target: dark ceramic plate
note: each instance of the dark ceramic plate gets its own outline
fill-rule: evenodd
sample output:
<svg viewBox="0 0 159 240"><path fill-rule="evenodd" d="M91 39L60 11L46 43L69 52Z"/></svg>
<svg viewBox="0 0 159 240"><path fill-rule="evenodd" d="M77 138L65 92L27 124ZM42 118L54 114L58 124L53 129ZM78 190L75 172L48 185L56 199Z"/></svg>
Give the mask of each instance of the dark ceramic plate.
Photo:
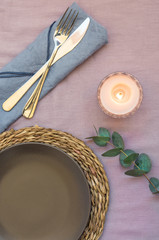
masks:
<svg viewBox="0 0 159 240"><path fill-rule="evenodd" d="M0 152L0 240L78 240L85 228L89 218L91 205L90 200L90 193L88 184L82 170L74 160L63 152L51 146L39 143L26 143L13 146Z"/></svg>

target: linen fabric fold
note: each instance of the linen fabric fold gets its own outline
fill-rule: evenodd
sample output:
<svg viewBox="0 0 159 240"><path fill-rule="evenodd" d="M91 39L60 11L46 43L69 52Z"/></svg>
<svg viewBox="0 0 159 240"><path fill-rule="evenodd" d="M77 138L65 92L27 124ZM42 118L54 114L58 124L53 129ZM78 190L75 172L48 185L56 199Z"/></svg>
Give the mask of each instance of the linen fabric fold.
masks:
<svg viewBox="0 0 159 240"><path fill-rule="evenodd" d="M34 73L40 69L40 68L47 60L48 55L50 56L53 50L54 46L53 38L53 34L58 23L58 21L50 26L44 30L29 46L10 62L6 66L1 69L0 74L0 129L0 133L7 129L7 127L21 116L24 107L31 94L36 86L37 82L32 86L29 90L12 110L8 112L6 112L2 109L2 105L5 100L27 81L30 77L31 73ZM90 24L88 29L84 37L78 45L70 52L55 63L51 68L49 72L45 82L41 93L40 98L42 98L72 71L79 65L105 44L107 43L107 33L106 29L89 16L90 20ZM71 8L79 11L78 17L72 30L72 33L88 16L76 3L73 3ZM12 74L13 71L16 74ZM25 74L20 74L23 72Z"/></svg>

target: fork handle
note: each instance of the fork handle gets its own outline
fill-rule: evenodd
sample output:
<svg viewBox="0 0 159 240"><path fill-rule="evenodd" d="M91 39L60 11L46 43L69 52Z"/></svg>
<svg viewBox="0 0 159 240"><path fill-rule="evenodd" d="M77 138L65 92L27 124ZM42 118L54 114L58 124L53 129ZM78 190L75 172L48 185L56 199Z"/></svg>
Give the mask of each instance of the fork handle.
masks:
<svg viewBox="0 0 159 240"><path fill-rule="evenodd" d="M42 75L42 77L41 77L39 82L32 94L25 106L23 112L23 116L27 118L32 118L34 115L35 110L41 93L46 77L49 71L53 61L60 46L55 46L53 53L51 56L51 57L46 68L46 69Z"/></svg>

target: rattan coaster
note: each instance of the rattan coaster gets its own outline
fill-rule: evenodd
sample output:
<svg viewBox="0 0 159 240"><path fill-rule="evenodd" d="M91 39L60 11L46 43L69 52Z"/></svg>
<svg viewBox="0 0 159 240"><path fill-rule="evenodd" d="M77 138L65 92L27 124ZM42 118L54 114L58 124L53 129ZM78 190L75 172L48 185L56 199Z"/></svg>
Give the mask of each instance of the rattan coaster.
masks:
<svg viewBox="0 0 159 240"><path fill-rule="evenodd" d="M90 188L91 196L91 212L88 224L83 233L80 239L83 240L97 240L101 236L103 229L105 220L105 216L108 208L109 198L109 187L107 178L104 170L102 165L90 148L85 145L85 143L78 139L67 133L51 129L42 128L42 127L35 126L21 129L16 131L12 129L9 131L3 132L0 136L0 151L10 146L21 143L28 142L40 142L49 144L57 147L62 150L73 158L81 167L87 179Z"/></svg>

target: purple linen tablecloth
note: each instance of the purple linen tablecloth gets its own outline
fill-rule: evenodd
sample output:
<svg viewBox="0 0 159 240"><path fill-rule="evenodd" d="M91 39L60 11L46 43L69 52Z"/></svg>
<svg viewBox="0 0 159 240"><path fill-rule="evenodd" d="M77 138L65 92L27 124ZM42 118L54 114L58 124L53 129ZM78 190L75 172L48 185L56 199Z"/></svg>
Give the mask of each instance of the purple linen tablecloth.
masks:
<svg viewBox="0 0 159 240"><path fill-rule="evenodd" d="M107 28L109 44L92 56L83 64L77 68L39 103L36 113L33 119L29 120L21 118L10 127L16 129L37 124L40 126L53 128L68 132L85 141L85 138L94 134L93 125L105 127L111 130L115 130L121 133L125 140L127 148L131 148L138 152L145 152L152 158L152 169L148 176L154 176L159 177L159 163L158 159L159 153L159 120L159 100L158 102L159 81L158 77L159 73L159 0L139 0L116 0L86 1L82 0L77 2L85 11L100 23ZM100 240L159 240L159 196L151 194L148 188L148 182L143 178L132 178L124 175L124 170L119 164L118 158L106 158L99 156L104 150L96 146L90 142L87 143L99 158L104 165L110 184L110 203L103 234ZM25 48L39 33L55 19L59 17L67 6L72 4L72 1L56 0L29 0L25 1L17 0L1 0L0 9L0 67L2 67ZM138 112L132 117L125 119L112 119L104 114L98 106L97 99L97 89L100 82L105 76L116 71L122 71L130 73L136 76L143 87L144 96L143 102Z"/></svg>

